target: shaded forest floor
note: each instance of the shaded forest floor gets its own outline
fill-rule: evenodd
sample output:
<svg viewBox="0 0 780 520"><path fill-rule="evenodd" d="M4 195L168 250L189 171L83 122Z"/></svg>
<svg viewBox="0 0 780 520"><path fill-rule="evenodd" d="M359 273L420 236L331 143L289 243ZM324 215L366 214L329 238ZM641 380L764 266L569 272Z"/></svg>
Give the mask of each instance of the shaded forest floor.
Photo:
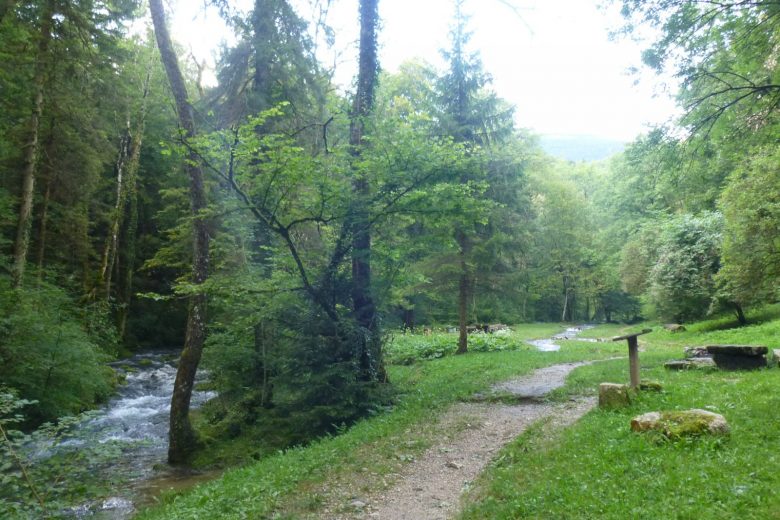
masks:
<svg viewBox="0 0 780 520"><path fill-rule="evenodd" d="M658 380L665 386L661 394L643 394L629 408L618 412L591 411L570 427L560 427L590 409L599 381L624 382L628 377L626 360L612 358L625 355L625 344L605 342L564 341L560 352L542 353L527 349L449 356L390 368L390 375L401 393L397 405L391 411L363 421L339 435L280 453L226 473L222 478L188 492L163 495L159 506L141 513L139 518L262 518L404 518L402 510L390 511L395 497L412 492L429 497L415 502L448 519L460 508L462 518L590 518L733 517L736 513L746 518L779 518L780 460L775 450L780 441L778 417L780 370L745 372L667 372L662 368L665 360L682 357L682 347L710 343L749 343L774 345L780 331L775 308L764 315L751 316L754 325L735 329L727 318L691 325L685 333L673 334L661 329L641 338L642 378ZM652 409L708 408L726 415L734 434L728 440L657 444L629 432L630 417ZM526 376L541 367L593 360L607 361L576 368L561 387L547 395L541 404L528 404L540 415L507 419L513 407L505 395L488 404L468 402L497 383ZM415 481L416 468L428 465L447 477L448 495L431 491L445 487L429 481ZM521 326L512 334L517 341L548 336L560 331L559 326L531 326L527 335ZM626 330L626 326L606 325L584 332L583 336L610 337ZM495 439L486 438L484 424L506 420Z"/></svg>

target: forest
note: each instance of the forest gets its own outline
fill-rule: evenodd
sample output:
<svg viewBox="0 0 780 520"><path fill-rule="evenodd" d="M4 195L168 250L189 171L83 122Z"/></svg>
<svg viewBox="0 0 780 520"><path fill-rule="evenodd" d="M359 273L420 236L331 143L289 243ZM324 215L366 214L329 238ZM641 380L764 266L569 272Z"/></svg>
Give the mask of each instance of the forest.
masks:
<svg viewBox="0 0 780 520"><path fill-rule="evenodd" d="M21 461L25 443L37 435L65 436L80 416L107 402L126 381L111 366L119 360L153 350L175 352L177 370L170 407L167 459L173 466L246 464L237 453L259 444L270 454L329 438L398 407L408 393L406 366L424 357L453 359L467 372L472 354L526 348L475 329L497 324L554 331L554 324L694 324L707 320L733 321L735 332L763 322L780 295L780 4L771 0L605 0L621 7L622 25L614 28L616 40L651 29L637 66L677 78L680 119L637 136L623 151L597 161L569 161L546 154L539 136L516 119L514 107L498 95L471 39L470 13L494 3L453 0L449 40L442 42L444 69L417 58L390 72L382 68L377 40L382 30L378 0L360 0L353 22L359 31L353 84L345 91L334 84L334 69L318 60L314 30L328 32L327 20L308 22L291 0L255 0L246 13L228 0L208 0L234 34L236 43L221 49L213 86L204 80L204 66L177 42L168 22L171 7L159 0L1 0L0 5L0 432L0 516L34 518L54 515L93 490L67 488L68 457L35 472ZM202 388L220 396L191 411L192 394ZM426 342L427 354L401 352ZM485 511L472 517L506 517Z"/></svg>

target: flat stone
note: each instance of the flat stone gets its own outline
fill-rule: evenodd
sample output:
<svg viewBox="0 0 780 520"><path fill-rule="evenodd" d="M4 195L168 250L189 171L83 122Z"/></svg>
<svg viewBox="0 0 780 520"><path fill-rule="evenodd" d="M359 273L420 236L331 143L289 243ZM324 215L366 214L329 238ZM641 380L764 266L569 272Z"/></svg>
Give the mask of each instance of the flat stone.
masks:
<svg viewBox="0 0 780 520"><path fill-rule="evenodd" d="M725 370L753 370L766 367L767 365L767 361L766 356L762 355L758 356L750 356L723 354L714 354L713 359L718 368Z"/></svg>
<svg viewBox="0 0 780 520"><path fill-rule="evenodd" d="M767 346L745 345L710 345L705 347L708 353L714 355L726 355L752 357L757 357L766 355L768 351Z"/></svg>
<svg viewBox="0 0 780 520"><path fill-rule="evenodd" d="M706 347L686 347L684 350L684 356L687 358L694 358L711 357Z"/></svg>
<svg viewBox="0 0 780 520"><path fill-rule="evenodd" d="M651 381L641 381L639 385L639 389L643 391L657 392L661 392L663 390L663 386L659 382Z"/></svg>
<svg viewBox="0 0 780 520"><path fill-rule="evenodd" d="M624 384L604 383L599 384L599 408L608 410L629 406L631 401L629 391L629 386Z"/></svg>
<svg viewBox="0 0 780 520"><path fill-rule="evenodd" d="M669 361L664 364L664 367L669 370L687 370L709 368L716 368L716 363L713 358L707 357L702 357L700 358L692 358L681 360L675 360Z"/></svg>
<svg viewBox="0 0 780 520"><path fill-rule="evenodd" d="M689 360L695 365L695 368L716 368L717 366L715 360L711 357L702 357L700 358L693 358Z"/></svg>
<svg viewBox="0 0 780 520"><path fill-rule="evenodd" d="M693 409L684 411L675 411L651 412L634 417L631 421L631 431L640 432L656 431L671 439L675 439L683 437L693 437L707 434L712 435L726 435L730 433L730 428L726 420L722 415L702 409Z"/></svg>

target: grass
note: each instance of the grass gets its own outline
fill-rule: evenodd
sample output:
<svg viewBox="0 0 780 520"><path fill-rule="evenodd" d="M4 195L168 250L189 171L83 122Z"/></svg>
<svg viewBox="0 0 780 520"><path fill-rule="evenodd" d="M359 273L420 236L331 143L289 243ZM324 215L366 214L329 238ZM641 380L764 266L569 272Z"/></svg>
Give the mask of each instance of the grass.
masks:
<svg viewBox="0 0 780 520"><path fill-rule="evenodd" d="M751 326L733 330L728 319L691 325L686 332L672 334L656 324L652 333L640 337L642 378L663 383L663 393L642 393L629 408L614 412L593 411L572 427L556 432L549 423L537 423L502 451L501 455L470 491L463 519L498 518L780 518L780 415L779 370L748 372L689 371L668 373L663 367L665 360L682 357L684 347L712 343L753 343L778 348L780 321L771 321L771 313ZM439 431L437 419L450 405L487 389L491 384L552 364L589 359L604 359L626 354L626 343L563 341L560 352L541 353L526 347L524 340L549 337L563 328L556 325L519 326L495 351L449 356L457 335L398 336L388 350L397 364L389 367L390 377L400 394L394 409L362 421L338 435L313 442L307 446L276 453L244 467L227 471L221 478L187 492L165 495L158 506L140 513L139 519L177 518L316 518L326 505L346 505L354 497L390 486L400 470L443 436L458 434L454 431ZM729 438L658 443L629 431L630 417L647 411L695 408L706 408L724 414L733 428ZM625 358L581 367L570 376L565 387L553 393L551 399L566 400L577 395L593 395L600 381L625 382L628 378ZM585 332L582 336L607 338L647 327L647 323L629 326L605 325ZM447 345L441 356L429 354L436 345Z"/></svg>
<svg viewBox="0 0 780 520"><path fill-rule="evenodd" d="M780 370L773 369L748 372L699 371L668 372L661 366L667 358L681 357L684 346L718 343L762 344L776 348L780 342L780 321L764 321L748 327L729 329L729 320L715 320L689 326L686 332L672 334L660 328L642 338L642 378L660 382L665 389L662 393L644 392L626 409L609 412L594 410L572 427L555 433L542 425L530 430L506 447L470 493L462 519L564 518L710 519L780 519L780 413ZM725 415L733 432L728 438L706 438L658 442L658 437L631 433L629 423L633 416L654 410L682 410L701 407ZM624 382L627 372L625 359L578 368L570 377L565 387L555 392L555 399L565 399L573 395L593 394L600 381ZM596 328L592 333L618 333L618 326Z"/></svg>
<svg viewBox="0 0 780 520"><path fill-rule="evenodd" d="M358 493L383 486L405 464L413 460L445 432L437 431L436 417L450 405L486 389L492 384L556 363L614 356L616 351L613 345L567 341L560 352L544 353L529 349L449 356L422 363L389 366L390 377L399 392L398 404L390 411L362 421L337 436L321 439L306 446L277 453L244 467L227 471L221 478L187 492L164 495L159 506L140 513L139 519L176 518L300 518L312 514L330 498L334 489L360 481L355 489ZM559 331L562 327L554 325L521 327L511 335L518 341L542 337Z"/></svg>
<svg viewBox="0 0 780 520"><path fill-rule="evenodd" d="M457 348L458 335L451 333L435 332L427 335L404 333L397 333L390 335L385 350L386 361L391 364L400 365L407 365L422 361L437 359L454 354ZM531 346L526 343L527 340L547 338L565 329L560 324L543 323L517 325L506 333L494 334L473 334L469 336L469 351L474 352L492 352L522 350L532 350Z"/></svg>

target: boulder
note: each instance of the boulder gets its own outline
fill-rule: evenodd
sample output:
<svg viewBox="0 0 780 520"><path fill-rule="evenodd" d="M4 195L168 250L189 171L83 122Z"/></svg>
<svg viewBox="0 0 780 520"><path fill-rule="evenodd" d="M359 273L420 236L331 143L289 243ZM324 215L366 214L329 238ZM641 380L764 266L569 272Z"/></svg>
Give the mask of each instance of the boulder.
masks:
<svg viewBox="0 0 780 520"><path fill-rule="evenodd" d="M670 439L677 439L683 437L692 437L704 435L727 435L730 431L729 425L723 416L706 410L697 409L682 411L651 412L635 417L631 420L631 430L635 432L644 432L653 431L658 432Z"/></svg>
<svg viewBox="0 0 780 520"><path fill-rule="evenodd" d="M664 329L673 333L682 332L686 331L686 329L683 325L679 324L664 324Z"/></svg>
<svg viewBox="0 0 780 520"><path fill-rule="evenodd" d="M604 383L599 384L599 408L608 410L620 408L630 405L631 400L629 390L629 386L624 384Z"/></svg>
<svg viewBox="0 0 780 520"><path fill-rule="evenodd" d="M727 370L748 370L761 368L767 366L767 357L768 349L766 346L744 345L710 345L706 347L708 353L712 355L715 363L719 368Z"/></svg>
<svg viewBox="0 0 780 520"><path fill-rule="evenodd" d="M747 357L757 357L766 355L769 349L765 346L747 345L709 345L705 347L708 353L712 355L720 355L722 354L735 355Z"/></svg>

